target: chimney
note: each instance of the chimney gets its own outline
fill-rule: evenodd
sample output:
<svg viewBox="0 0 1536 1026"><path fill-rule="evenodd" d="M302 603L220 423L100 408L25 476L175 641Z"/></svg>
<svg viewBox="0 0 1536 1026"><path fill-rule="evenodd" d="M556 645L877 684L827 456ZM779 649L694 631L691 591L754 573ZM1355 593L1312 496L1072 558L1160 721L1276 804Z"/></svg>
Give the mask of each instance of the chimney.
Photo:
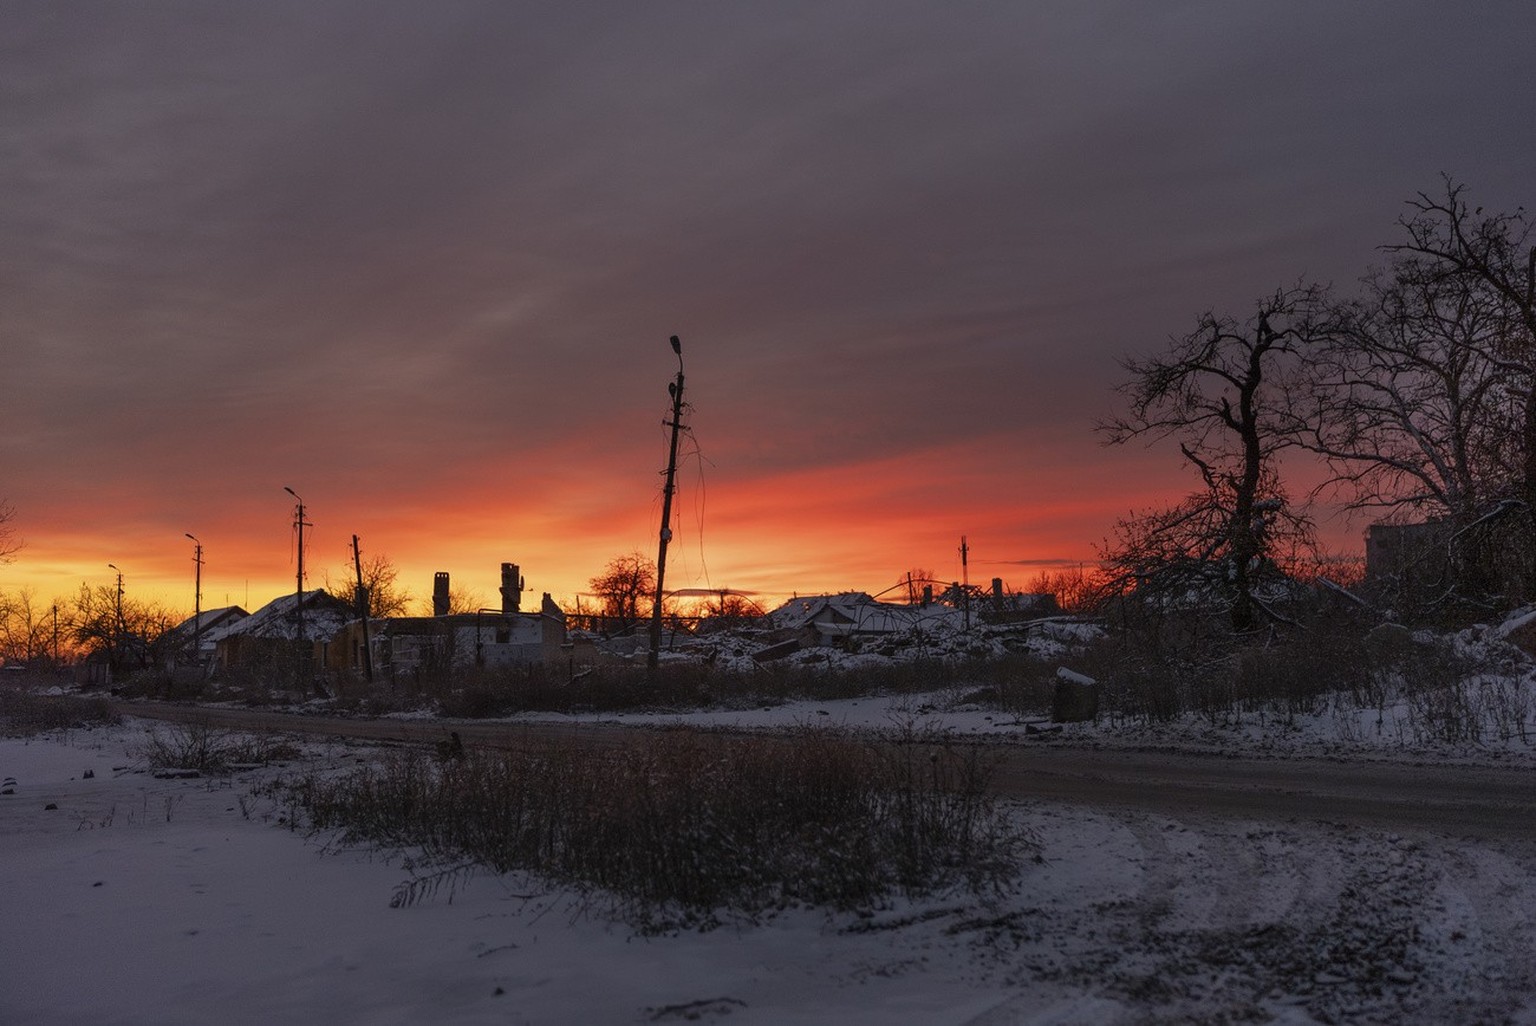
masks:
<svg viewBox="0 0 1536 1026"><path fill-rule="evenodd" d="M524 581L520 574L520 567L516 564L504 562L501 566L501 577L502 583L499 589L502 597L502 614L518 613L520 609L521 593L524 587Z"/></svg>
<svg viewBox="0 0 1536 1026"><path fill-rule="evenodd" d="M992 592L995 603L1001 608L1004 600L1004 592L1003 581L999 576L992 579Z"/></svg>
<svg viewBox="0 0 1536 1026"><path fill-rule="evenodd" d="M448 615L450 607L449 593L450 589L450 574L445 571L437 571L434 576L433 597L433 615L439 617Z"/></svg>

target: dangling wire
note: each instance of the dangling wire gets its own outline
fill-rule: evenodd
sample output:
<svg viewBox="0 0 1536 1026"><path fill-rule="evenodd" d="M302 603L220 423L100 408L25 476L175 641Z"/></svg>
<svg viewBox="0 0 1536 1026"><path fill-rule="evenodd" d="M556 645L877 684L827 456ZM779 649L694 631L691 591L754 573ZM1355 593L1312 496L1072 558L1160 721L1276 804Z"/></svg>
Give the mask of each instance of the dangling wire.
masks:
<svg viewBox="0 0 1536 1026"><path fill-rule="evenodd" d="M698 485L695 495L695 512L697 527L698 548L702 575L709 590L714 590L705 554L704 543L704 526L707 501L707 487L705 471L705 464L713 465L704 454L690 425L685 433L691 445L685 456L694 460Z"/></svg>

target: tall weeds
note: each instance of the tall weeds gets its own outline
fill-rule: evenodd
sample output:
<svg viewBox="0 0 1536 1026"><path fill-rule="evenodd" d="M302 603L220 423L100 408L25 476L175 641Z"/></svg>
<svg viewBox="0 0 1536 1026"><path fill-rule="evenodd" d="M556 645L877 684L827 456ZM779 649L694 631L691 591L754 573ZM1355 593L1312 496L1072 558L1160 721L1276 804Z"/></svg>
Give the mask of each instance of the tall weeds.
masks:
<svg viewBox="0 0 1536 1026"><path fill-rule="evenodd" d="M25 736L52 730L119 724L120 718L109 702L101 698L89 698L65 695L41 695L0 686L0 735Z"/></svg>
<svg viewBox="0 0 1536 1026"><path fill-rule="evenodd" d="M629 918L655 924L710 922L726 909L750 915L799 903L849 909L871 906L892 893L921 894L961 884L977 891L1005 885L1034 847L986 791L987 770L978 757L925 744L913 734L890 745L863 744L808 730L790 739L717 739L677 731L598 750L566 746L537 751L469 752L461 759L435 760L421 753L399 754L338 779L311 774L284 785L285 796L317 831L339 831L345 841L421 852L429 865L456 867L470 862L500 872L521 869L610 900Z"/></svg>

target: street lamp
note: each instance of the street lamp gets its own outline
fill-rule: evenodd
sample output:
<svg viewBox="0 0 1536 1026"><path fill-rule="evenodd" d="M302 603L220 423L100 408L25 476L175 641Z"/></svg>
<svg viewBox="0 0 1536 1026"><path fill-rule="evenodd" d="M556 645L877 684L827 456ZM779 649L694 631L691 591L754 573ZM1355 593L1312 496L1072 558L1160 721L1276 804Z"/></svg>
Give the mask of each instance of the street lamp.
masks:
<svg viewBox="0 0 1536 1026"><path fill-rule="evenodd" d="M296 608L298 643L299 672L301 675L307 659L303 649L306 638L304 626L303 600L304 562L304 528L311 525L305 521L305 501L290 487L284 485L284 491L296 499L295 522L297 530Z"/></svg>
<svg viewBox="0 0 1536 1026"><path fill-rule="evenodd" d="M194 557L195 569L195 602L194 627L193 660L195 664L201 660L200 639L201 570L204 563L202 542L195 536L189 532L184 535L195 543Z"/></svg>
<svg viewBox="0 0 1536 1026"><path fill-rule="evenodd" d="M118 657L118 652L125 629L123 617L123 598L124 594L123 573L115 564L109 562L108 567L115 571L116 577L115 610L115 625L109 648L108 674L110 682L110 676Z"/></svg>

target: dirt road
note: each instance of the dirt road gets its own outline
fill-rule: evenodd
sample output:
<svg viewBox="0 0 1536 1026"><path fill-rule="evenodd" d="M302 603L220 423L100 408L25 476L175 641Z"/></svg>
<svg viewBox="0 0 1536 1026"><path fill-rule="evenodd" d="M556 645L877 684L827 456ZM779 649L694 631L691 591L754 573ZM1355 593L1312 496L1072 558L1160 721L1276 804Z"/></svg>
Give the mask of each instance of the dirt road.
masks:
<svg viewBox="0 0 1536 1026"><path fill-rule="evenodd" d="M989 746L998 759L994 786L1010 797L1056 800L1184 817L1212 816L1277 822L1306 821L1494 840L1536 840L1536 770L1308 759L1238 759L1196 754L1094 750L1023 741ZM220 709L137 702L119 706L125 715L176 722L196 722L227 729L290 732L404 743L424 743L445 739L451 729L470 745L505 747L558 743L600 746L619 742L649 728L599 724L523 724L334 718L256 710Z"/></svg>

